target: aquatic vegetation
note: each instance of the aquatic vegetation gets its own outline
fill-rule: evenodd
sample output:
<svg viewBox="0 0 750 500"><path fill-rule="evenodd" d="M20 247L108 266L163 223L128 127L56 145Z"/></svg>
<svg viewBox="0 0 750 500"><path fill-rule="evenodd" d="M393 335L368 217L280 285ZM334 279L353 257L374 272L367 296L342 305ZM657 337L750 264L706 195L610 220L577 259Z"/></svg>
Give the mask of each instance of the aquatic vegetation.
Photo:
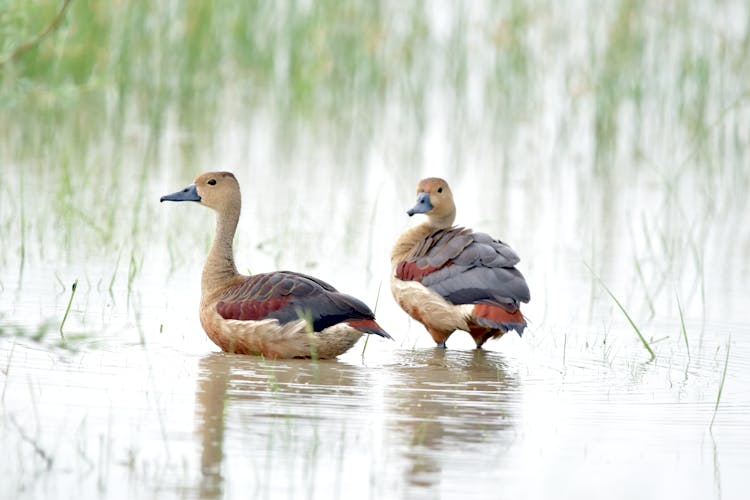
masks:
<svg viewBox="0 0 750 500"><path fill-rule="evenodd" d="M62 340L65 341L65 336L63 332L64 325L67 319L75 294L78 284L77 278L72 285L70 297L61 322L60 324L59 331Z"/></svg>
<svg viewBox="0 0 750 500"><path fill-rule="evenodd" d="M624 315L645 348L649 353L652 361L656 357L654 352L648 341L645 338L626 309L609 288L599 277L595 275L592 269L586 264L585 264L588 270L595 276L597 280Z"/></svg>
<svg viewBox="0 0 750 500"><path fill-rule="evenodd" d="M40 342L44 340L52 330L54 328L52 321L44 321L40 323L34 328L27 328L21 325L15 324L5 320L0 323L0 336L6 336L26 338L36 342Z"/></svg>
<svg viewBox="0 0 750 500"><path fill-rule="evenodd" d="M723 390L726 378L728 364L730 351L731 338L729 338L726 344L724 365L718 389L716 401L713 412L711 420L709 425L709 429L712 429L721 400Z"/></svg>
<svg viewBox="0 0 750 500"><path fill-rule="evenodd" d="M684 316L681 304L678 295L675 296L679 314L681 330L685 344L686 350L687 350L688 358L690 358L690 351L688 338L687 331L685 324Z"/></svg>

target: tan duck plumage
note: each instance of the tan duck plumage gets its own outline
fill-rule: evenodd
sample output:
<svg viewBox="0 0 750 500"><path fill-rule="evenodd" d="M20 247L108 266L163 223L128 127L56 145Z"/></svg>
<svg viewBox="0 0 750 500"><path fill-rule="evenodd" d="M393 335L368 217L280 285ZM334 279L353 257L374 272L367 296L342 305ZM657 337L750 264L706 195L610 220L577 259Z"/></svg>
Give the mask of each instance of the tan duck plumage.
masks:
<svg viewBox="0 0 750 500"><path fill-rule="evenodd" d="M391 255L391 288L395 299L410 316L423 324L439 347L445 347L446 340L456 330L469 331L479 349L488 339L499 337L511 329L521 334L527 324L519 308L520 302L529 302L529 289L521 273L514 267L520 260L514 250L506 244L483 233L475 233L470 229L454 226L456 208L448 182L439 178L427 178L419 182L417 189L417 204L407 212L409 216L420 213L427 215L426 221L405 231L395 242Z"/></svg>
<svg viewBox="0 0 750 500"><path fill-rule="evenodd" d="M234 175L228 172L209 172L198 176L191 185L182 190L162 197L160 201L193 201L213 209L217 214L215 237L203 269L201 285L200 321L209 338L226 352L261 355L270 358L333 358L350 349L363 334L375 334L387 338L391 338L375 321L373 312L358 299L338 292L330 285L316 278L299 273L284 271L247 276L239 274L235 266L232 245L241 210L241 197L239 185Z"/></svg>

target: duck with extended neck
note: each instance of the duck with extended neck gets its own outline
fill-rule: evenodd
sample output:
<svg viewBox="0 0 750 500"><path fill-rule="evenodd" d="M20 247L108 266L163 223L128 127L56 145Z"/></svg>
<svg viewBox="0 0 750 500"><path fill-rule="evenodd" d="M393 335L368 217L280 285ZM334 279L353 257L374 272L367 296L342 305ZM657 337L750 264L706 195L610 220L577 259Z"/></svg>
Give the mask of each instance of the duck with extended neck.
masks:
<svg viewBox="0 0 750 500"><path fill-rule="evenodd" d="M452 226L456 215L456 208L450 188L445 180L438 178L427 178L418 183L416 205L406 213L410 216L425 213L427 220L403 233L396 241L391 254L392 271L391 286L394 298L409 315L424 325L438 346L444 348L447 339L456 330L469 331L479 349L489 338L498 338L511 329L521 334L526 326L526 321L519 308L521 302L529 302L530 294L525 279L515 267L520 259L510 246L483 233L475 233L470 229Z"/></svg>
<svg viewBox="0 0 750 500"><path fill-rule="evenodd" d="M316 278L296 272L282 271L246 276L239 274L235 266L232 245L241 210L241 197L239 185L234 175L228 172L210 172L198 176L192 184L180 191L161 197L160 201L192 201L216 210L217 218L215 237L203 269L201 285L200 321L209 338L226 352L261 355L267 358L333 358L349 350L363 334L373 334L388 338L392 338L376 322L372 311L358 299L339 292L330 285Z"/></svg>

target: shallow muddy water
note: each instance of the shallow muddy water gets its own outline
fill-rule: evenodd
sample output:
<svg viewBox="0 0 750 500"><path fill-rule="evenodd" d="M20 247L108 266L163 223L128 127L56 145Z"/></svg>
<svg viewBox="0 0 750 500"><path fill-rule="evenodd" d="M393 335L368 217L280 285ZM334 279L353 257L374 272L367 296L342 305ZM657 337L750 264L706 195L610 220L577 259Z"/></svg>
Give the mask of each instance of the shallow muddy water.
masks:
<svg viewBox="0 0 750 500"><path fill-rule="evenodd" d="M366 7L276 2L262 8L135 2L105 7L77 6L44 46L4 65L0 119L0 410L0 498L661 498L745 498L750 460L750 206L749 6L726 1L716 8L683 1L660 5L624 0L611 2L460 3L403 8L400 4ZM368 303L395 340L365 339L335 361L268 360L218 353L198 323L200 272L213 233L214 215L194 204L158 204L159 196L183 188L199 172L218 169L235 171L243 193L243 213L234 247L241 272L289 269L313 274ZM477 351L467 333L455 333L444 351L394 303L388 286L390 245L413 221L406 216L419 178L436 175L450 180L458 205L457 223L500 237L518 251L533 299L523 310L530 324L522 339L511 333ZM20 41L40 29L13 24ZM149 25L139 42L128 36L130 27Z"/></svg>

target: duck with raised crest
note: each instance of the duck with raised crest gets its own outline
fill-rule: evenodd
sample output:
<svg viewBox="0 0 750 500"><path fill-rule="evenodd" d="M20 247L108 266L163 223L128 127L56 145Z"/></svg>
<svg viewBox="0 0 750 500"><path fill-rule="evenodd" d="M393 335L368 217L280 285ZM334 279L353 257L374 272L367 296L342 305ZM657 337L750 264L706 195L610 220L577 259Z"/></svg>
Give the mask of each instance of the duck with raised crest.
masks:
<svg viewBox="0 0 750 500"><path fill-rule="evenodd" d="M529 289L523 275L514 267L521 260L510 246L483 233L476 233L469 229L452 225L456 215L456 208L448 182L439 178L428 178L420 181L417 188L417 202L407 215L426 214L427 220L403 233L396 242L391 253L392 274L391 287L395 299L410 316L423 324L439 347L445 348L447 339L456 330L469 331L479 349L489 338L498 338L511 329L522 335L526 321L520 310L520 303L530 301Z"/></svg>
<svg viewBox="0 0 750 500"><path fill-rule="evenodd" d="M376 323L373 312L361 301L351 296L340 293L330 285L316 278L304 274L287 271L273 272L248 276L239 274L235 266L232 245L241 210L241 197L239 184L234 175L228 172L210 172L198 176L192 184L181 190L161 197L160 201L192 201L213 209L218 216L214 240L203 269L201 285L200 321L209 338L224 351L245 354L261 355L267 358L333 358L350 349L363 334L372 334L391 339L390 335Z"/></svg>

